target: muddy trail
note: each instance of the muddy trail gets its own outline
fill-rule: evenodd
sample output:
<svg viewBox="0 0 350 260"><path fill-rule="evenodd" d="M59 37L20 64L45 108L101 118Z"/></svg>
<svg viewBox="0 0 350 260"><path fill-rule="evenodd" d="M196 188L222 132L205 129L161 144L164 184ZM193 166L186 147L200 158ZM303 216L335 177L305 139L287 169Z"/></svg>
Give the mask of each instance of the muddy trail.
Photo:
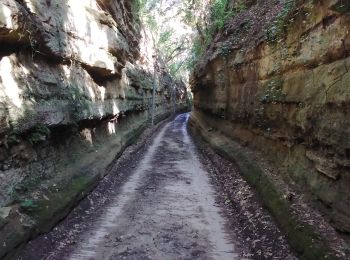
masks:
<svg viewBox="0 0 350 260"><path fill-rule="evenodd" d="M267 212L262 208L258 198L230 163L208 151L208 147L197 148L187 130L188 113L176 117L173 121L164 123L150 134L144 136L135 144L128 148L112 168L110 173L70 214L49 233L44 234L28 243L14 259L60 259L195 259L296 259L291 252L286 241ZM216 176L220 170L223 176L228 175L235 181L236 193L245 195L244 202L238 194L236 200L228 202ZM213 161L221 165L220 169L214 165Z"/></svg>

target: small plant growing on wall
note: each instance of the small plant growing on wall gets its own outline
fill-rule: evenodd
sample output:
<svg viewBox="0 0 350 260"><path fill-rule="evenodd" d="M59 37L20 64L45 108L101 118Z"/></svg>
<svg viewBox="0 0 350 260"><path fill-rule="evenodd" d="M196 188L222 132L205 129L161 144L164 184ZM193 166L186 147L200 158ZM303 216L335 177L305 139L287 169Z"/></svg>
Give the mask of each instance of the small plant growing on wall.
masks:
<svg viewBox="0 0 350 260"><path fill-rule="evenodd" d="M282 88L283 86L283 80L280 78L278 77L274 79L268 81L264 87L264 90L262 96L260 97L260 101L263 103L271 103L284 101L286 96L283 92Z"/></svg>
<svg viewBox="0 0 350 260"><path fill-rule="evenodd" d="M266 30L266 38L267 42L271 44L275 44L282 40L285 35L287 27L289 20L289 15L295 6L295 0L290 0L285 2L283 7L282 9L273 21L273 22L269 24Z"/></svg>
<svg viewBox="0 0 350 260"><path fill-rule="evenodd" d="M68 90L68 98L70 105L71 115L73 119L77 120L81 117L82 113L87 114L85 113L90 113L90 107L88 99L82 90L75 86L71 86Z"/></svg>
<svg viewBox="0 0 350 260"><path fill-rule="evenodd" d="M51 133L49 128L43 124L37 124L30 133L28 139L28 140L31 144L35 144L41 141L44 141L49 137L50 133Z"/></svg>
<svg viewBox="0 0 350 260"><path fill-rule="evenodd" d="M30 212L36 209L37 207L37 205L33 202L34 201L30 199L27 199L23 200L20 204L21 209L24 211Z"/></svg>

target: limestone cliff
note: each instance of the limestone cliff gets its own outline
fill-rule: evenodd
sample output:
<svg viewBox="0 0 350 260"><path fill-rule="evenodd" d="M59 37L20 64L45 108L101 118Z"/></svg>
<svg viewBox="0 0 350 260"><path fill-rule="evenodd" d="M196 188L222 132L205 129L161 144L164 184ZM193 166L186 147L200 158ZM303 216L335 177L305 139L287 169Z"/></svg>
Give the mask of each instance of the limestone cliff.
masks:
<svg viewBox="0 0 350 260"><path fill-rule="evenodd" d="M163 118L173 112L173 102L176 98L176 109L184 109L187 105L187 94L184 84L173 81L164 65L156 55L151 38L138 20L136 8L132 1L121 1L99 0L86 1L66 0L0 0L0 246L0 258L10 250L33 235L48 229L66 213L72 203L83 196L106 173L105 169L113 160L144 128L150 122L152 97L152 87L156 78L156 95L155 108L156 120Z"/></svg>
<svg viewBox="0 0 350 260"><path fill-rule="evenodd" d="M192 118L195 122L205 121L212 126L211 131L217 130L229 137L259 150L277 166L287 181L297 184L301 191L312 195L316 200L322 202L317 204L339 231L350 232L350 74L350 6L348 1L335 0L305 1L249 1L245 10L235 16L225 28L218 34L208 50L206 57L199 63L192 77L192 87L194 94L194 110Z"/></svg>

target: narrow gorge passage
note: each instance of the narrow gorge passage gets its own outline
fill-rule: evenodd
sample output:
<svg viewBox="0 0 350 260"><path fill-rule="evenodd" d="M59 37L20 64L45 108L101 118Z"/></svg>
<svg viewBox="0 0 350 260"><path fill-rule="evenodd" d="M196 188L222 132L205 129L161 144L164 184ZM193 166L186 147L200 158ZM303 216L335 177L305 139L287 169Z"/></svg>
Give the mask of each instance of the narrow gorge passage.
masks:
<svg viewBox="0 0 350 260"><path fill-rule="evenodd" d="M185 126L186 117L182 115L164 127L156 137L137 167L131 178L123 187L121 193L107 209L92 232L88 234L68 258L73 260L84 259L170 259L196 257L204 258L235 259L234 247L225 236L222 219L218 213L219 209L215 205L213 191L199 161L196 157L195 153L186 131Z"/></svg>
<svg viewBox="0 0 350 260"><path fill-rule="evenodd" d="M129 162L122 163L125 172L116 174L127 175L127 171L132 171L131 175L121 184L114 180L116 185L110 185L113 180L104 180L97 190L93 192L57 227L51 233L42 236L28 244L22 257L17 259L70 259L74 260L83 259L238 259L232 235L225 231L225 221L215 201L214 188L210 183L208 175L198 157L197 152L187 132L186 126L188 114L178 115L174 121L168 123L159 130L153 140ZM98 206L102 199L107 202L105 207Z"/></svg>
<svg viewBox="0 0 350 260"><path fill-rule="evenodd" d="M350 0L92 0L88 1L18 0L0 0L0 260L137 259L261 259L306 260L350 259Z"/></svg>

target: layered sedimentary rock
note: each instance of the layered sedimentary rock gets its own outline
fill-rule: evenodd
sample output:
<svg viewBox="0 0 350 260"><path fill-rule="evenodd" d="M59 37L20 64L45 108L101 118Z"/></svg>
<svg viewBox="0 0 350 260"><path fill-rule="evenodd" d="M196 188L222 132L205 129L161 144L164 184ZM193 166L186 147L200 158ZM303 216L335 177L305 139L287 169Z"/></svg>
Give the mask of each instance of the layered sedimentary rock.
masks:
<svg viewBox="0 0 350 260"><path fill-rule="evenodd" d="M65 214L71 205L93 186L106 172L106 168L113 160L144 128L150 122L152 102L152 87L156 83L155 116L157 121L173 112L174 102L177 109L184 109L187 105L187 95L185 86L181 83L174 82L161 62L157 60L151 39L146 30L141 27L137 17L137 12L132 1L118 1L98 0L94 1L22 0L0 0L0 245L0 258L10 250L33 235L49 228Z"/></svg>
<svg viewBox="0 0 350 260"><path fill-rule="evenodd" d="M218 34L207 55L198 65L192 79L195 111L192 116L192 121L204 121L212 125L212 131L217 130L234 139L259 150L277 166L288 182L295 183L303 191L320 201L319 205L337 229L344 232L350 232L350 31L350 6L348 1L333 0L321 1L259 1L251 2L245 11L240 13Z"/></svg>

